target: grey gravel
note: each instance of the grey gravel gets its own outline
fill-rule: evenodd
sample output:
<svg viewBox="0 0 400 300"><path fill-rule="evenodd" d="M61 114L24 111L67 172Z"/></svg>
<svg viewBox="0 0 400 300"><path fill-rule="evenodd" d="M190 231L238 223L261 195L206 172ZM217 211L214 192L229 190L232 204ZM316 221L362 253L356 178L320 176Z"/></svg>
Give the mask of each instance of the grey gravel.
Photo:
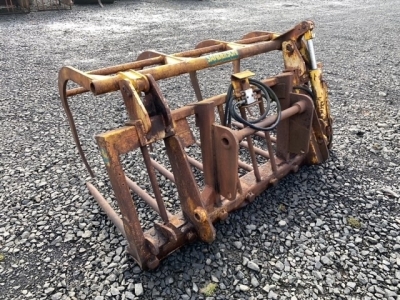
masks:
<svg viewBox="0 0 400 300"><path fill-rule="evenodd" d="M272 280L277 282L278 281L279 281L281 277L278 275L278 274L274 273L271 278Z"/></svg>
<svg viewBox="0 0 400 300"><path fill-rule="evenodd" d="M281 271L284 270L285 267L283 263L279 261L275 264L275 266L276 268Z"/></svg>
<svg viewBox="0 0 400 300"><path fill-rule="evenodd" d="M347 282L347 286L352 289L354 289L356 287L356 283L354 282Z"/></svg>
<svg viewBox="0 0 400 300"><path fill-rule="evenodd" d="M233 244L237 249L241 249L242 247L242 243L240 241L237 241L233 242Z"/></svg>
<svg viewBox="0 0 400 300"><path fill-rule="evenodd" d="M135 295L137 296L141 296L143 293L143 287L141 283L139 283L135 284L135 286L134 291L135 289Z"/></svg>
<svg viewBox="0 0 400 300"><path fill-rule="evenodd" d="M260 285L259 282L256 277L252 276L251 279L251 285L254 287L258 287Z"/></svg>
<svg viewBox="0 0 400 300"><path fill-rule="evenodd" d="M322 256L321 258L321 262L326 265L331 265L333 263L330 259L330 258L326 256Z"/></svg>
<svg viewBox="0 0 400 300"><path fill-rule="evenodd" d="M277 294L273 291L271 291L273 290L269 291L268 295L268 299L278 299L278 294Z"/></svg>
<svg viewBox="0 0 400 300"><path fill-rule="evenodd" d="M280 220L278 224L279 224L279 226L283 227L287 225L287 222L284 220Z"/></svg>
<svg viewBox="0 0 400 300"><path fill-rule="evenodd" d="M51 296L51 300L57 300L62 299L60 298L64 295L60 292L58 292L56 293Z"/></svg>
<svg viewBox="0 0 400 300"><path fill-rule="evenodd" d="M240 284L239 287L240 291L246 292L250 290L250 287L246 285L242 284Z"/></svg>
<svg viewBox="0 0 400 300"><path fill-rule="evenodd" d="M262 288L267 294L269 292L271 288L269 284L267 284Z"/></svg>
<svg viewBox="0 0 400 300"><path fill-rule="evenodd" d="M113 286L111 286L110 292L112 296L115 296L120 294L119 290Z"/></svg>
<svg viewBox="0 0 400 300"><path fill-rule="evenodd" d="M257 263L253 261L249 261L247 265L248 268L254 271L259 272L260 272L260 268Z"/></svg>
<svg viewBox="0 0 400 300"><path fill-rule="evenodd" d="M0 16L0 258L0 299L93 299L98 300L121 299L400 299L400 190L399 182L400 166L400 58L398 1L347 0L337 1L230 1L224 0L184 1L117 1L102 8L96 6L74 6L71 11L35 12L26 15ZM334 122L334 142L330 159L322 165L303 167L266 191L250 205L236 212L217 225L217 240L211 244L196 242L182 248L161 262L160 268L152 272L142 271L126 252L126 242L89 195L84 184L88 175L78 156L58 95L57 74L62 65L70 65L84 71L135 60L139 53L149 49L170 53L191 49L201 40L212 39L232 41L253 30L284 31L303 19L314 19L316 24L314 45L317 57L323 63L324 77L328 84ZM107 196L107 201L117 208L93 135L123 125L125 117L120 94L96 97L86 94L72 99L71 106L89 161L97 175L95 183ZM161 88L173 109L196 99L186 76L160 82ZM200 84L207 97L226 92L231 68L227 66L199 72ZM242 62L243 68L255 72L257 78L273 75L284 69L280 55L271 53L261 58ZM145 227L149 226L157 217L136 200ZM132 156L125 157L126 167L135 176L146 178ZM208 298L200 291L211 283L216 284L215 293ZM166 186L165 200L173 206L173 187ZM359 221L359 226L351 226L350 217Z"/></svg>

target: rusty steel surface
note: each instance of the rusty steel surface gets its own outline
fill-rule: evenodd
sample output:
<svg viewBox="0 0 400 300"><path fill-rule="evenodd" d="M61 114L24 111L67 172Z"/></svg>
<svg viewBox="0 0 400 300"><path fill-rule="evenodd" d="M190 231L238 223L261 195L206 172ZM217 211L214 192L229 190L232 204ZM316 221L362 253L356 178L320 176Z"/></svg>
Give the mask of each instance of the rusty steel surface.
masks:
<svg viewBox="0 0 400 300"><path fill-rule="evenodd" d="M82 149L68 102L69 97L87 92L98 95L120 90L129 119L124 126L96 135L96 140L113 188L121 219L92 183L87 184L89 191L128 241L128 251L143 269L155 269L164 257L185 244L198 238L210 244L216 237L215 222L225 219L230 212L253 202L258 195L291 172L296 172L302 164L314 164L323 162L328 158L332 135L327 89L320 69L311 69L310 57L304 35L309 36L314 27L313 21L304 21L282 35L263 31L253 31L234 43L208 39L200 43L192 50L169 55L153 51L147 51L140 54L137 61L125 64L87 72L83 72L71 67L63 67L59 73L59 93L80 155L90 174L95 177ZM275 50L281 51L284 59L284 72L259 82L260 90L250 78L254 75L251 71L240 72L240 60ZM197 77L197 71L226 63L233 63L233 72L226 77L231 79L233 92L204 99ZM188 74L198 101L171 111L157 80ZM141 156L151 193L129 178L123 167L121 156L133 151ZM160 216L150 229L144 230L138 210L136 197L144 202ZM172 211L166 201L157 176L164 176L176 189L178 210ZM226 118L229 114L228 99L231 94L240 109L240 119L230 122ZM153 146L161 144L166 161L151 156ZM197 146L199 155L193 158L186 149ZM254 108L263 117L251 122ZM68 80L76 83L79 87L67 90ZM268 114L271 102L276 111ZM194 116L195 122L190 121Z"/></svg>

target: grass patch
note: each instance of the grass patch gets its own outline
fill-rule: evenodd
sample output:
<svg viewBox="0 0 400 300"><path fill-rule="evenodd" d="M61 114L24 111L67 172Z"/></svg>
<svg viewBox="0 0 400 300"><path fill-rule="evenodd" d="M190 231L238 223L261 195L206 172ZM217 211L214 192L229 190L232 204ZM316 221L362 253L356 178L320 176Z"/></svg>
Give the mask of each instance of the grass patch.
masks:
<svg viewBox="0 0 400 300"><path fill-rule="evenodd" d="M349 225L354 228L358 229L361 228L361 221L356 218L352 217L349 217L347 220Z"/></svg>
<svg viewBox="0 0 400 300"><path fill-rule="evenodd" d="M210 297L214 295L215 291L216 291L217 285L216 283L210 283L204 287L199 291L207 297Z"/></svg>

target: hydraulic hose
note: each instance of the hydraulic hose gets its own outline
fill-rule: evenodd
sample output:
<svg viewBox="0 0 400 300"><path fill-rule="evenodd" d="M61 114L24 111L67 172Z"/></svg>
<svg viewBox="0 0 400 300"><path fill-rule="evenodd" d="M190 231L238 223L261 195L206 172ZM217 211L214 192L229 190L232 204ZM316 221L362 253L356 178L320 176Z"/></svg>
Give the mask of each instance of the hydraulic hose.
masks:
<svg viewBox="0 0 400 300"><path fill-rule="evenodd" d="M310 88L308 86L304 85L305 86L295 86L294 85L293 90L301 90L307 93L311 98L311 99L315 100L315 98L314 94Z"/></svg>
<svg viewBox="0 0 400 300"><path fill-rule="evenodd" d="M235 101L235 97L233 95L233 88L232 84L229 86L226 98L225 106L225 110L223 124L225 126L230 126L232 118L238 122L253 129L260 131L270 131L276 128L281 118L281 109L279 99L271 88L260 81L253 79L249 79L249 83L254 86L258 88L261 92L261 96L266 102L266 106L265 111L259 118L250 121L243 118L237 111L241 105L245 104L245 101ZM253 124L260 122L268 115L271 106L271 102L275 102L277 107L277 116L274 122L271 126L265 127L259 127Z"/></svg>

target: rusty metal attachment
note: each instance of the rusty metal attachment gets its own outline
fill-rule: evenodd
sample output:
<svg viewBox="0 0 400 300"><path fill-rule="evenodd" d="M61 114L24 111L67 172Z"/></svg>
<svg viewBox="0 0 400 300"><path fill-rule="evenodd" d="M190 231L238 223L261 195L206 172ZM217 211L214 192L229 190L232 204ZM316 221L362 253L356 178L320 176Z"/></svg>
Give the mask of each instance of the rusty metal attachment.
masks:
<svg viewBox="0 0 400 300"><path fill-rule="evenodd" d="M73 0L0 0L0 14L10 14L25 13L29 13L32 11L41 11L56 10L60 10L71 9L73 4Z"/></svg>
<svg viewBox="0 0 400 300"><path fill-rule="evenodd" d="M322 78L322 71L316 62L312 41L313 21L304 21L283 34L261 31L252 32L235 42L208 40L199 43L195 49L170 55L154 51L145 51L133 62L87 72L82 72L71 67L63 67L60 71L58 80L60 96L80 155L90 174L94 176L81 146L67 99L72 96L88 92L98 95L119 91L125 104L128 119L125 125L97 135L96 140L110 180L119 209L118 214L91 182L87 182L88 189L100 206L128 241L128 251L143 269L155 269L164 257L178 248L195 239L210 243L217 237L213 223L226 218L229 213L255 200L256 196L291 172L296 172L302 164L317 164L327 160L332 140L332 123L327 95L327 88ZM188 73L198 101L173 110L163 93L158 81ZM241 70L240 62L244 59L275 50L282 51L284 62L284 72L273 77L257 81L255 72ZM204 99L197 77L197 71L229 63L233 63L233 71L226 76L231 81L227 93ZM123 165L123 157L134 150L137 154L135 160L129 164L147 176L144 183L136 181L137 175ZM156 213L154 219L143 221L142 214L144 203ZM74 82L78 87L67 89L68 80ZM172 194L163 190L167 187Z"/></svg>
<svg viewBox="0 0 400 300"><path fill-rule="evenodd" d="M74 3L73 0L33 0L32 2L31 11L39 11L60 10L71 10Z"/></svg>
<svg viewBox="0 0 400 300"><path fill-rule="evenodd" d="M114 0L74 0L74 4L80 5L97 4L101 7L103 8L104 7L103 4L110 4L114 3Z"/></svg>
<svg viewBox="0 0 400 300"><path fill-rule="evenodd" d="M0 0L0 14L11 14L24 13L28 13L30 12L30 8L29 1L27 0Z"/></svg>

